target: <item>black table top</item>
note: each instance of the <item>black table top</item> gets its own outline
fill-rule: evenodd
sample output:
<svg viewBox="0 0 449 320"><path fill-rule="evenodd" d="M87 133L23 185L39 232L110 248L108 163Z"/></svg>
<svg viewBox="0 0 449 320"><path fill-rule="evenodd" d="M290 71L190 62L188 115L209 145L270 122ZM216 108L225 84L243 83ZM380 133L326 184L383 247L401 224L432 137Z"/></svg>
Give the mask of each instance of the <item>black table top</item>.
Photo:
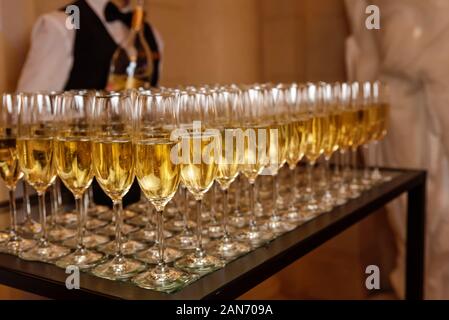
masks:
<svg viewBox="0 0 449 320"><path fill-rule="evenodd" d="M195 299L233 299L238 297L301 257L362 219L398 196L419 184L424 183L426 175L424 171L400 170L389 170L389 174L393 176L392 180L377 186L366 192L360 197L336 208L331 212L324 214L292 231L279 237L272 242L230 263L224 268L206 276L175 294L165 294L141 289L129 283L115 282L97 278L85 273L81 273L81 290L66 290L65 282L68 275L63 270L48 264L23 261L13 256L0 254L0 283L9 286L50 298L58 299L91 299L95 298L118 299L136 299L140 300L153 299Z"/></svg>

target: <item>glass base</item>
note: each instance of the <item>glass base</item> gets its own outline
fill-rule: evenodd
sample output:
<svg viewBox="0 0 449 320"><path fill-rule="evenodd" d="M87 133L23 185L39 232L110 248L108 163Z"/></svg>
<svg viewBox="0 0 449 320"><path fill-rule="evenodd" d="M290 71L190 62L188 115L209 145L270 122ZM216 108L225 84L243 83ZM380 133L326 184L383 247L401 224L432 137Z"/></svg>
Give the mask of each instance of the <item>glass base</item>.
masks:
<svg viewBox="0 0 449 320"><path fill-rule="evenodd" d="M168 221L165 225L165 229L174 232L181 232L183 229L184 231L184 220L182 219L178 219L176 220L175 219ZM189 229L195 229L196 227L196 223L190 220L187 223Z"/></svg>
<svg viewBox="0 0 449 320"><path fill-rule="evenodd" d="M77 226L78 220L78 214L75 212L67 212L63 214L59 214L59 215L55 217L55 220L56 224L61 225L67 227L74 228Z"/></svg>
<svg viewBox="0 0 449 320"><path fill-rule="evenodd" d="M263 231L264 230L268 230L277 235L278 235L291 231L296 228L296 225L286 221L283 221L280 216L273 217L273 216L268 219L265 222L262 226Z"/></svg>
<svg viewBox="0 0 449 320"><path fill-rule="evenodd" d="M145 264L133 259L121 257L115 257L115 258L103 264L98 265L91 270L92 274L98 277L114 281L122 281L127 280L131 278L145 270Z"/></svg>
<svg viewBox="0 0 449 320"><path fill-rule="evenodd" d="M248 253L252 249L249 245L239 242L231 238L222 239L218 240L211 244L210 248L210 252L214 255L226 261L233 260L244 254Z"/></svg>
<svg viewBox="0 0 449 320"><path fill-rule="evenodd" d="M6 232L0 232L0 243L7 242L10 238L10 234Z"/></svg>
<svg viewBox="0 0 449 320"><path fill-rule="evenodd" d="M159 247L156 245L149 249L138 253L134 257L139 260L148 264L158 264L159 260ZM171 263L177 260L182 257L184 253L178 250L167 247L166 247L164 252L164 261L167 263Z"/></svg>
<svg viewBox="0 0 449 320"><path fill-rule="evenodd" d="M70 229L68 229L59 225L54 225L48 232L48 239L53 242L61 242L68 239L75 237L77 233L76 230Z"/></svg>
<svg viewBox="0 0 449 320"><path fill-rule="evenodd" d="M76 266L81 270L85 270L90 269L94 267L103 261L105 256L102 254L94 251L84 250L78 250L69 255L66 256L56 261L56 266L65 269L70 266Z"/></svg>
<svg viewBox="0 0 449 320"><path fill-rule="evenodd" d="M91 218L86 221L86 229L90 231L97 230L97 229L105 227L109 223L106 221L94 218Z"/></svg>
<svg viewBox="0 0 449 320"><path fill-rule="evenodd" d="M149 203L146 201L141 201L143 202L138 202L128 206L126 209L127 210L133 211L139 213L139 214L143 214L147 213L148 210L150 210Z"/></svg>
<svg viewBox="0 0 449 320"><path fill-rule="evenodd" d="M23 223L18 226L18 232L23 235L32 237L41 232L42 230L41 224L37 222L30 218L27 218Z"/></svg>
<svg viewBox="0 0 449 320"><path fill-rule="evenodd" d="M290 208L283 216L285 220L297 224L295 225L299 225L306 221L305 220L303 216L299 213L297 208Z"/></svg>
<svg viewBox="0 0 449 320"><path fill-rule="evenodd" d="M122 254L126 256L134 255L135 254L146 249L148 245L132 240L130 240L123 243L122 244ZM104 245L98 246L97 250L108 255L112 255L116 254L116 249L117 249L115 240L110 242Z"/></svg>
<svg viewBox="0 0 449 320"><path fill-rule="evenodd" d="M196 249L197 245L197 238L193 232L186 232L188 233L183 232L183 233L177 235L167 240L166 242L168 246L175 248L179 250L185 250L187 251ZM207 244L208 243L208 239L207 238L203 238L203 244Z"/></svg>
<svg viewBox="0 0 449 320"><path fill-rule="evenodd" d="M200 253L196 252L188 255L180 259L175 262L175 267L190 273L196 273L200 275L204 275L210 273L219 269L223 268L225 265L224 261L214 256L206 254L204 251Z"/></svg>
<svg viewBox="0 0 449 320"><path fill-rule="evenodd" d="M206 226L205 225L204 231L205 235L212 239L216 239L220 238L224 236L224 232L223 227L221 223L214 223Z"/></svg>
<svg viewBox="0 0 449 320"><path fill-rule="evenodd" d="M98 219L110 222L113 220L113 215L114 215L113 211L109 210L98 216ZM131 219L139 215L137 212L129 210L123 210L123 220L126 220Z"/></svg>
<svg viewBox="0 0 449 320"><path fill-rule="evenodd" d="M27 251L20 253L19 257L27 261L50 262L52 262L65 256L70 253L70 249L65 247L53 244L48 242L46 243L41 243L33 248Z"/></svg>
<svg viewBox="0 0 449 320"><path fill-rule="evenodd" d="M83 238L83 245L88 249L93 249L99 246L107 243L110 242L110 238L106 236L99 235L93 234L86 234ZM77 237L66 240L66 241L63 242L63 246L73 249L77 249L78 241Z"/></svg>
<svg viewBox="0 0 449 320"><path fill-rule="evenodd" d="M150 243L154 243L157 239L157 231L155 230L143 229L129 235L130 239L142 242ZM165 238L169 238L173 236L173 234L172 233L168 231L164 231L164 234Z"/></svg>
<svg viewBox="0 0 449 320"><path fill-rule="evenodd" d="M263 230L257 227L255 228L249 228L250 227L247 228L236 235L236 239L240 241L248 244L255 248L259 247L269 242L274 238L274 234L270 231L267 230Z"/></svg>
<svg viewBox="0 0 449 320"><path fill-rule="evenodd" d="M232 215L234 216L230 216L228 220L228 225L238 228L242 228L247 227L249 223L249 219L245 216L241 215Z"/></svg>
<svg viewBox="0 0 449 320"><path fill-rule="evenodd" d="M22 252L27 251L31 249L36 246L37 242L34 240L25 239L20 237L15 237L15 239L13 240L8 241L4 242L0 245L0 252L3 253L14 255L18 255Z"/></svg>
<svg viewBox="0 0 449 320"><path fill-rule="evenodd" d="M155 225L155 221L147 216L145 215L139 215L126 221L128 224L136 226L143 227L147 226L150 222Z"/></svg>
<svg viewBox="0 0 449 320"><path fill-rule="evenodd" d="M116 228L115 224L109 224L105 227L101 228L96 231L97 234L103 235L111 237L115 237ZM139 231L139 227L134 226L127 224L122 224L121 229L122 234L124 235L128 235L132 233Z"/></svg>
<svg viewBox="0 0 449 320"><path fill-rule="evenodd" d="M255 209L256 217L260 218L261 217L266 217L266 213L264 209L264 208L260 202L256 202L255 205Z"/></svg>
<svg viewBox="0 0 449 320"><path fill-rule="evenodd" d="M157 267L137 276L131 281L141 288L170 294L175 292L181 289L197 279L198 277L194 275L188 274L174 268L165 267L161 268Z"/></svg>
<svg viewBox="0 0 449 320"><path fill-rule="evenodd" d="M108 208L110 207L99 205L91 205L93 206L89 206L87 213L88 216L93 217L99 217L97 216L111 209Z"/></svg>

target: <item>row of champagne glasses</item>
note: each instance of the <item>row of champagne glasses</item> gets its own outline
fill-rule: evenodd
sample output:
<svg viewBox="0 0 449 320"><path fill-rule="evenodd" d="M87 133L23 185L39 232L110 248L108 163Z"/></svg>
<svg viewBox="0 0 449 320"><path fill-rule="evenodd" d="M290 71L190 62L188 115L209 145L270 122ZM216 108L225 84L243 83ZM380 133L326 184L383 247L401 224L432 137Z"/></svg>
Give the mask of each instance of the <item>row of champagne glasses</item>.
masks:
<svg viewBox="0 0 449 320"><path fill-rule="evenodd" d="M9 153L2 158L2 176L12 191L23 173L38 194L40 219L43 229L37 242L18 237L13 191L11 195L12 230L5 247L15 248L7 251L28 260L54 262L61 267L75 265L100 277L116 280L130 279L146 269L143 260L158 266L133 278L135 283L144 288L166 291L174 290L202 275L223 267L226 262L262 245L283 233L345 201L360 194L361 183L356 170L333 183L327 170L327 184L323 198L317 198L318 191L313 182L313 167L321 156L328 162L337 151L343 154L370 142L376 143L385 136L388 107L383 84L375 83L285 85L266 85L164 89L147 92L106 93L98 92L70 92L57 95L53 102L47 94L21 94L15 110L1 110L3 114L17 119L2 122L2 150ZM138 260L124 255L122 201L136 176L145 198L154 206L157 217L157 245L146 251L138 250ZM71 253L67 246L54 244L48 241L45 200L45 192L58 176L75 197L79 222L76 250ZM90 250L85 246L86 205L83 199L94 177L114 203L115 242L107 244L115 253L113 259L107 260L103 250ZM195 251L187 256L165 249L164 210L179 188L185 197L187 189L194 197L197 204L196 236L191 233L186 211L181 221L181 233L167 240L171 247ZM287 212L278 207L279 171L287 162L292 173L304 157L308 163L308 183L301 201L293 196ZM215 180L223 191L222 238L210 243L203 236L203 196L212 188ZM250 183L249 219L237 224L243 228L229 229L229 222L240 216L229 217L228 188L241 173ZM256 180L262 173L273 176L273 199L269 219L261 220L256 216ZM375 169L372 181L379 180L379 171ZM167 260L175 262L173 268L166 265ZM101 243L96 233L92 241Z"/></svg>

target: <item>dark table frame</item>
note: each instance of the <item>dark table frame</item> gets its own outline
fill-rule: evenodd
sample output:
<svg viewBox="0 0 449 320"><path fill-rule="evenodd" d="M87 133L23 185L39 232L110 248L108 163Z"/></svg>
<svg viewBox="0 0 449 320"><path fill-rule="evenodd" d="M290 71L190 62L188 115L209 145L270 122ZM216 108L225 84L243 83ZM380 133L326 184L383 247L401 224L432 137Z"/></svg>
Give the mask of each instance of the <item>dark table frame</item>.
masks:
<svg viewBox="0 0 449 320"><path fill-rule="evenodd" d="M405 192L408 196L406 262L406 299L423 299L424 270L424 251L426 188L426 171L390 170L396 173L392 181L384 183L363 194L360 198L350 201L346 204L305 224L297 229L278 238L269 244L250 253L229 264L225 268L208 275L177 293L169 295L145 290L128 283L114 282L96 278L91 275L81 273L81 290L66 290L65 281L68 275L62 270L50 264L26 262L12 256L0 254L0 283L4 285L54 299L188 299L235 299L306 254L382 207Z"/></svg>

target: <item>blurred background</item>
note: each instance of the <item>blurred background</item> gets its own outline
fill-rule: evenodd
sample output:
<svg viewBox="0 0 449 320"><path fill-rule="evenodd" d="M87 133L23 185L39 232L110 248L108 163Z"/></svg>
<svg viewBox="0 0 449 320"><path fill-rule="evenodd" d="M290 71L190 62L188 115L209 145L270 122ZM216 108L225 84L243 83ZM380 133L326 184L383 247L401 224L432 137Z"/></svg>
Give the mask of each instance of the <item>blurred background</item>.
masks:
<svg viewBox="0 0 449 320"><path fill-rule="evenodd" d="M345 41L350 33L344 0L146 0L148 19L161 35L164 43L163 68L160 85L167 86L213 83L299 82L312 81L346 81L345 52ZM382 297L395 299L388 280L394 261L394 243L384 210L353 227L242 297L249 299L361 299ZM18 79L28 51L32 27L40 15L67 5L67 0L0 0L0 92L16 90ZM381 290L374 295L365 289L365 267L371 264L379 265L381 272ZM0 286L0 299L17 298L40 298Z"/></svg>

